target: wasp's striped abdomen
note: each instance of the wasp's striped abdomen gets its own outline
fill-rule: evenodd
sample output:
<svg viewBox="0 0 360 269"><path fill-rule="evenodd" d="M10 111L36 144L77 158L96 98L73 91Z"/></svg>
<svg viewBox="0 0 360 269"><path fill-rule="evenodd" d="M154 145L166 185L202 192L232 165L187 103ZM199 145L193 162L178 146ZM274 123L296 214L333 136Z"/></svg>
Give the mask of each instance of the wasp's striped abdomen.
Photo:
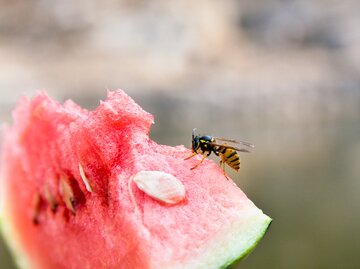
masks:
<svg viewBox="0 0 360 269"><path fill-rule="evenodd" d="M222 163L226 163L232 168L237 171L240 169L240 159L238 153L233 149L232 149L225 147L220 147L219 150L219 154L222 160L221 161Z"/></svg>

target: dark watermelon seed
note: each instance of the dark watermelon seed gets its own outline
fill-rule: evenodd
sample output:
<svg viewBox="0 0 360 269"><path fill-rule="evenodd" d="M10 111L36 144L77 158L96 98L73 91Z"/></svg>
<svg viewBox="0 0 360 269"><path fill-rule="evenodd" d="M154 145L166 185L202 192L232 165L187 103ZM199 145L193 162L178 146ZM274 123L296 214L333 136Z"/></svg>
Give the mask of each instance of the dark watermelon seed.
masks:
<svg viewBox="0 0 360 269"><path fill-rule="evenodd" d="M48 202L53 213L55 213L57 211L58 203L55 198L52 194L48 187L46 185L45 190L45 198L47 202Z"/></svg>
<svg viewBox="0 0 360 269"><path fill-rule="evenodd" d="M39 216L41 205L41 197L39 193L36 193L33 198L33 214L32 221L34 225L38 225L39 223Z"/></svg>
<svg viewBox="0 0 360 269"><path fill-rule="evenodd" d="M68 178L64 176L61 176L60 179L60 192L61 190L63 200L67 208L74 214L76 213L75 204L75 199L74 192Z"/></svg>

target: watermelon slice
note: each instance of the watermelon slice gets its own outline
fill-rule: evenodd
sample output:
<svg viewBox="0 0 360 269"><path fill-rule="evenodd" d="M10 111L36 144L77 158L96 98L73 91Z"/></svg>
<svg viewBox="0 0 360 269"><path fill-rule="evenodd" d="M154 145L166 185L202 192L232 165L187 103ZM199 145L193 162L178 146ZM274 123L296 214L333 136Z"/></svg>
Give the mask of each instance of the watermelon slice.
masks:
<svg viewBox="0 0 360 269"><path fill-rule="evenodd" d="M263 214L232 181L225 178L221 169L212 160L206 160L198 169L190 170L200 159L183 160L192 152L182 146L172 147L160 145L149 139L148 134L154 119L122 91L108 91L108 99L94 111L87 111L69 100L62 105L52 100L43 91L32 99L21 98L13 114L14 120L12 127L5 128L3 141L1 171L1 221L3 233L15 255L19 268L44 269L97 269L120 268L128 269L227 268L250 252L264 235L272 219ZM186 198L172 205L154 199L138 188L131 178L141 171L159 171L174 175L186 189Z"/></svg>

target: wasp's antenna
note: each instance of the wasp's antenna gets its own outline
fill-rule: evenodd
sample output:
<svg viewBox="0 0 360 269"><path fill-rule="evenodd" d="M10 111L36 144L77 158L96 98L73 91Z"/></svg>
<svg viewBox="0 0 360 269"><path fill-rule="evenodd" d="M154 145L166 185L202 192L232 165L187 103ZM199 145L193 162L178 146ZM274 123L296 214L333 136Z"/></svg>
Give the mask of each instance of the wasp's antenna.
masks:
<svg viewBox="0 0 360 269"><path fill-rule="evenodd" d="M194 128L192 132L192 139L196 138L195 137L195 134L196 128Z"/></svg>

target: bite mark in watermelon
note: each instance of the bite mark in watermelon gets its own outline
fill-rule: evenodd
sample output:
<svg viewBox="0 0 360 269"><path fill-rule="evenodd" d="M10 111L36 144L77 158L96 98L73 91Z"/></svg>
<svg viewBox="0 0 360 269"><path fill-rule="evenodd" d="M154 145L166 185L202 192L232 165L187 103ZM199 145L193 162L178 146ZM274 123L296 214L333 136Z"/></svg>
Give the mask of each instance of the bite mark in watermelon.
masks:
<svg viewBox="0 0 360 269"><path fill-rule="evenodd" d="M1 167L1 221L3 233L15 254L20 268L37 269L120 268L129 269L226 268L249 253L263 236L271 222L270 218L262 213L231 180L225 178L221 169L212 160L207 160L195 170L190 170L200 159L183 161L191 152L183 146L171 147L155 143L148 136L153 117L142 109L122 91L108 91L108 99L93 111L87 111L69 100L62 105L52 100L43 91L32 99L22 98L13 113L14 123L4 131ZM128 189L129 180L139 171L164 171L178 178L186 189L186 198L175 205L168 205L154 199L136 187L135 183L131 181L132 196ZM132 195L136 202L134 206Z"/></svg>

